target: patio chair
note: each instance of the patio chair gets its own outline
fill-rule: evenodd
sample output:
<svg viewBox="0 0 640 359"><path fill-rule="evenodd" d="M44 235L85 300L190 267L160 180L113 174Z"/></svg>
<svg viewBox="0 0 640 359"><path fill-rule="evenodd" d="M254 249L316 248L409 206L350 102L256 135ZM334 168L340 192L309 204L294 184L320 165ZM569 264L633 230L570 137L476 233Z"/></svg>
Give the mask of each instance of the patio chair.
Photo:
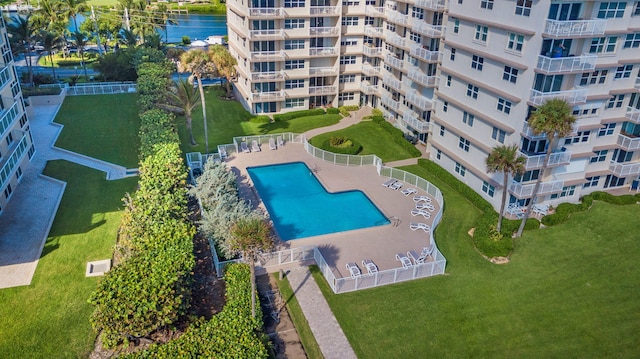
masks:
<svg viewBox="0 0 640 359"><path fill-rule="evenodd" d="M359 268L356 263L351 262L346 264L346 267L349 271L352 278L357 278L361 276L361 272Z"/></svg>
<svg viewBox="0 0 640 359"><path fill-rule="evenodd" d="M390 189L396 190L400 189L403 185L401 182L398 181L389 186Z"/></svg>
<svg viewBox="0 0 640 359"><path fill-rule="evenodd" d="M430 227L428 224L422 223L417 223L411 222L410 225L410 229L414 231L421 229L425 232L428 233L430 232Z"/></svg>
<svg viewBox="0 0 640 359"><path fill-rule="evenodd" d="M272 150L276 150L277 148L275 140L272 138L270 138L269 141L269 148Z"/></svg>
<svg viewBox="0 0 640 359"><path fill-rule="evenodd" d="M427 247L424 247L421 253L420 252L420 257L424 259L422 259L423 263L424 261L426 258L426 257L430 256L435 259L433 256L433 253L435 249L435 245L436 244L432 243Z"/></svg>
<svg viewBox="0 0 640 359"><path fill-rule="evenodd" d="M395 183L397 182L397 180L392 178L392 179L387 180L387 181L382 184L385 187L389 187Z"/></svg>
<svg viewBox="0 0 640 359"><path fill-rule="evenodd" d="M366 260L362 260L362 264L367 270L369 275L374 275L372 274L378 273L378 268L376 264L370 259L364 259Z"/></svg>
<svg viewBox="0 0 640 359"><path fill-rule="evenodd" d="M411 260L406 255L402 253L399 253L395 255L396 259L396 260L400 261L404 269L410 268L413 266Z"/></svg>
<svg viewBox="0 0 640 359"><path fill-rule="evenodd" d="M417 216L422 215L425 219L429 219L431 217L431 213L422 209L414 209L416 210L411 210L411 215L413 216Z"/></svg>
<svg viewBox="0 0 640 359"><path fill-rule="evenodd" d="M241 144L241 148L242 152L246 153L250 153L250 151L246 142L242 142Z"/></svg>
<svg viewBox="0 0 640 359"><path fill-rule="evenodd" d="M422 202L431 203L432 201L431 197L425 196L414 196L413 199L414 202L419 203L417 202Z"/></svg>
<svg viewBox="0 0 640 359"><path fill-rule="evenodd" d="M282 136L277 136L277 146L280 147L284 146L284 140L283 142Z"/></svg>
<svg viewBox="0 0 640 359"><path fill-rule="evenodd" d="M260 152L261 150L257 141L258 140L253 140L251 146L252 152Z"/></svg>
<svg viewBox="0 0 640 359"><path fill-rule="evenodd" d="M532 212L535 214L539 214L543 216L547 215L549 207L549 205L545 204L534 204L532 207Z"/></svg>
<svg viewBox="0 0 640 359"><path fill-rule="evenodd" d="M421 210L425 210L425 209L431 212L432 212L436 209L435 208L432 204L428 203L417 203L416 205L416 209Z"/></svg>
<svg viewBox="0 0 640 359"><path fill-rule="evenodd" d="M414 265L424 264L424 257L420 256L416 251L412 250L407 252L407 256L413 261Z"/></svg>
<svg viewBox="0 0 640 359"><path fill-rule="evenodd" d="M227 158L228 156L226 149L223 147L219 147L219 153L221 160L223 160Z"/></svg>
<svg viewBox="0 0 640 359"><path fill-rule="evenodd" d="M413 188L409 188L405 189L400 192L406 196L410 196L409 195L417 193L417 190Z"/></svg>

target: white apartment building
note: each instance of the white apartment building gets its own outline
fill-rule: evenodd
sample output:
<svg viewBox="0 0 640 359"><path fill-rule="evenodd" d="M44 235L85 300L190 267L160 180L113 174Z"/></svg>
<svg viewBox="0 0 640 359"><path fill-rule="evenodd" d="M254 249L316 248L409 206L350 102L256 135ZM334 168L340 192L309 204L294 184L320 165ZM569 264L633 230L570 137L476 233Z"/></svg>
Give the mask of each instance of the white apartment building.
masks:
<svg viewBox="0 0 640 359"><path fill-rule="evenodd" d="M0 50L1 54L0 75L0 216L2 213L2 209L5 208L22 177L24 172L29 165L35 150L29 128L29 124L15 67L4 20L0 18Z"/></svg>
<svg viewBox="0 0 640 359"><path fill-rule="evenodd" d="M624 2L524 0L378 0L232 0L227 2L230 51L238 60L237 96L252 113L277 113L323 106L366 104L381 109L387 119L427 144L431 159L449 171L482 195L497 208L501 202L501 187L507 184L512 202L529 203L536 178L544 178L537 201L552 203L578 200L581 195L594 191L637 186L640 169L640 85L637 81L640 62L640 8L637 1ZM529 113L545 99L561 96L572 104L578 120L571 138L561 139L550 160L551 168L542 174L541 169L547 142L544 136L534 136L526 124ZM501 174L488 175L484 161L493 147L501 144L517 144L527 159L527 173L504 185Z"/></svg>

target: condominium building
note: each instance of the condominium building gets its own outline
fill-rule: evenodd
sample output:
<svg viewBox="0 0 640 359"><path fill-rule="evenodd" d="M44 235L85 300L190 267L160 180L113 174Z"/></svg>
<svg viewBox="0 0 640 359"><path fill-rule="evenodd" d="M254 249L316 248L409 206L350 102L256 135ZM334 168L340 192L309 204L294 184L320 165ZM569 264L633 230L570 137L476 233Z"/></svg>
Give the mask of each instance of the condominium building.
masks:
<svg viewBox="0 0 640 359"><path fill-rule="evenodd" d="M0 18L0 51L2 55L0 67L0 216L20 181L35 151L29 128L29 124L15 67L4 20Z"/></svg>
<svg viewBox="0 0 640 359"><path fill-rule="evenodd" d="M508 186L510 201L526 205L532 197L535 180L543 179L537 202L577 201L581 195L594 191L637 186L640 173L640 86L637 81L640 62L640 9L637 2L521 0L401 0L231 0L227 3L230 51L238 59L238 79L236 89L239 99L253 113L276 113L322 106L366 104L382 110L387 120L426 143L430 158L481 194L497 208L501 202L501 188ZM545 151L549 144L544 136L534 135L526 121L533 110L547 99L560 97L570 103L578 120L570 137L561 139L553 151L547 171L541 171ZM504 184L501 174L487 174L485 161L492 148L501 144L517 144L526 159L526 173Z"/></svg>

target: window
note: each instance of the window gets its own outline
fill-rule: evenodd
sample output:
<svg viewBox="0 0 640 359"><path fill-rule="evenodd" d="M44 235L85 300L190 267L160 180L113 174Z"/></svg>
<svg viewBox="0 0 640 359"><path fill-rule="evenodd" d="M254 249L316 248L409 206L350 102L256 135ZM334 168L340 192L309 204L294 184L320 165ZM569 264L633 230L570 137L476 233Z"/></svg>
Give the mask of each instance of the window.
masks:
<svg viewBox="0 0 640 359"><path fill-rule="evenodd" d="M452 18L453 26L453 32L454 34L458 34L459 33L460 21L458 18Z"/></svg>
<svg viewBox="0 0 640 359"><path fill-rule="evenodd" d="M575 186L565 186L567 187L563 187L561 193L552 194L551 197L551 199L555 199L561 197L571 196L574 195L575 191Z"/></svg>
<svg viewBox="0 0 640 359"><path fill-rule="evenodd" d="M342 3L345 5L348 6L359 6L360 1L355 1L349 0Z"/></svg>
<svg viewBox="0 0 640 359"><path fill-rule="evenodd" d="M489 9L489 10L493 9L494 1L492 0L481 0L480 5L481 8L485 9Z"/></svg>
<svg viewBox="0 0 640 359"><path fill-rule="evenodd" d="M304 80L300 79L296 79L294 80L286 80L285 83L285 89L289 89L302 88L304 87Z"/></svg>
<svg viewBox="0 0 640 359"><path fill-rule="evenodd" d="M608 70L599 70L589 73L583 73L580 81L580 85L583 86L597 84L603 84L606 82L606 78L608 73Z"/></svg>
<svg viewBox="0 0 640 359"><path fill-rule="evenodd" d="M451 86L452 77L453 76L449 75L448 74L446 82L446 86L449 87Z"/></svg>
<svg viewBox="0 0 640 359"><path fill-rule="evenodd" d="M465 152L469 152L470 144L469 140L465 139L464 137L460 137L459 140L459 147L465 151Z"/></svg>
<svg viewBox="0 0 640 359"><path fill-rule="evenodd" d="M614 79L629 78L633 69L633 65L629 64L629 65L618 66L615 74Z"/></svg>
<svg viewBox="0 0 640 359"><path fill-rule="evenodd" d="M358 44L358 39L356 38L342 38L341 41L341 46L357 46Z"/></svg>
<svg viewBox="0 0 640 359"><path fill-rule="evenodd" d="M340 75L339 79L339 83L354 83L356 78L355 74L351 74L349 75Z"/></svg>
<svg viewBox="0 0 640 359"><path fill-rule="evenodd" d="M284 3L284 7L287 8L305 7L305 0L285 0Z"/></svg>
<svg viewBox="0 0 640 359"><path fill-rule="evenodd" d="M11 132L8 132L6 139L7 146L10 147L13 142L14 141L13 136Z"/></svg>
<svg viewBox="0 0 640 359"><path fill-rule="evenodd" d="M476 28L475 35L474 39L478 41L485 42L487 41L488 33L488 26L482 25L476 25Z"/></svg>
<svg viewBox="0 0 640 359"><path fill-rule="evenodd" d="M305 105L305 100L302 98L290 98L285 100L285 108L291 108L304 107Z"/></svg>
<svg viewBox="0 0 640 359"><path fill-rule="evenodd" d="M353 93L340 93L338 97L338 100L341 101L345 101L354 100L355 98L355 94Z"/></svg>
<svg viewBox="0 0 640 359"><path fill-rule="evenodd" d="M586 183L583 184L583 188L594 187L598 186L598 181L599 183L600 176L596 176L592 177L585 177Z"/></svg>
<svg viewBox="0 0 640 359"><path fill-rule="evenodd" d="M496 140L501 143L504 143L506 132L496 127L493 127L492 135L492 139Z"/></svg>
<svg viewBox="0 0 640 359"><path fill-rule="evenodd" d="M296 39L292 40L285 40L284 50L304 49L304 40L302 39Z"/></svg>
<svg viewBox="0 0 640 359"><path fill-rule="evenodd" d="M491 197L493 197L495 192L495 187L487 182L483 180L482 191L486 193Z"/></svg>
<svg viewBox="0 0 640 359"><path fill-rule="evenodd" d="M443 101L443 112L447 112L448 108L448 101Z"/></svg>
<svg viewBox="0 0 640 359"><path fill-rule="evenodd" d="M460 163L456 162L455 167L455 172L459 174L460 176L464 177L466 173L466 168L462 165Z"/></svg>
<svg viewBox="0 0 640 359"><path fill-rule="evenodd" d="M416 18L421 20L424 19L424 9L420 8L421 7L412 6L412 10L411 15L413 18Z"/></svg>
<svg viewBox="0 0 640 359"><path fill-rule="evenodd" d="M619 149L615 149L613 153L612 160L618 163L623 163L631 161L631 160L633 156L633 151L627 151Z"/></svg>
<svg viewBox="0 0 640 359"><path fill-rule="evenodd" d="M583 142L587 142L589 140L590 132L591 131L579 131L575 136L566 138L564 144L567 145Z"/></svg>
<svg viewBox="0 0 640 359"><path fill-rule="evenodd" d="M521 52L523 48L524 40L524 35L513 33L509 33L508 38L507 49L512 51Z"/></svg>
<svg viewBox="0 0 640 359"><path fill-rule="evenodd" d="M636 48L640 47L640 33L633 33L631 34L627 34L625 40L624 44L624 48Z"/></svg>
<svg viewBox="0 0 640 359"><path fill-rule="evenodd" d="M592 38L592 39L589 51L591 53L611 53L615 52L616 45L617 41L617 36L611 36L607 37Z"/></svg>
<svg viewBox="0 0 640 359"><path fill-rule="evenodd" d="M10 196L12 192L12 189L11 184L8 184L4 191L4 195L7 200Z"/></svg>
<svg viewBox="0 0 640 359"><path fill-rule="evenodd" d="M616 108L621 108L623 104L625 95L621 94L622 95L615 95L611 97L607 103L607 108L610 109L615 107Z"/></svg>
<svg viewBox="0 0 640 359"><path fill-rule="evenodd" d="M526 16L530 16L531 9L532 5L532 0L517 0L515 12L516 15Z"/></svg>
<svg viewBox="0 0 640 359"><path fill-rule="evenodd" d="M421 35L412 31L409 31L410 35L410 40L414 41L415 42L420 43L421 41Z"/></svg>
<svg viewBox="0 0 640 359"><path fill-rule="evenodd" d="M437 148L436 155L436 159L439 160L441 159L442 151L438 149Z"/></svg>
<svg viewBox="0 0 640 359"><path fill-rule="evenodd" d="M594 151L595 155L590 158L590 163L603 162L605 161L608 151L609 150L600 150L598 151Z"/></svg>
<svg viewBox="0 0 640 359"><path fill-rule="evenodd" d="M471 84L468 84L468 88L466 94L468 97L472 97L473 99L477 99L478 95L479 88L478 87Z"/></svg>
<svg viewBox="0 0 640 359"><path fill-rule="evenodd" d="M636 1L634 5L634 7L632 15L635 16L639 16L640 14L640 1Z"/></svg>
<svg viewBox="0 0 640 359"><path fill-rule="evenodd" d="M456 61L455 60L456 49L455 48L451 48L450 60L452 61Z"/></svg>
<svg viewBox="0 0 640 359"><path fill-rule="evenodd" d="M625 178L624 177L620 178L616 176L612 175L607 175L605 179L605 184L604 182L603 188L616 187L623 186L625 182Z"/></svg>
<svg viewBox="0 0 640 359"><path fill-rule="evenodd" d="M587 108L583 108L577 107L579 108L574 109L572 113L575 116L580 116L597 115L599 108L597 107Z"/></svg>
<svg viewBox="0 0 640 359"><path fill-rule="evenodd" d="M502 79L508 81L512 83L517 83L518 69L509 66L505 66Z"/></svg>
<svg viewBox="0 0 640 359"><path fill-rule="evenodd" d="M305 19L285 19L284 28L287 29L292 29L303 28L305 27L304 20Z"/></svg>
<svg viewBox="0 0 640 359"><path fill-rule="evenodd" d="M497 101L497 110L502 112L506 114L509 114L511 109L512 103L509 101L503 98L501 98L499 97Z"/></svg>
<svg viewBox="0 0 640 359"><path fill-rule="evenodd" d="M440 127L440 131L439 132L440 136L444 136L446 130L445 126L441 125Z"/></svg>
<svg viewBox="0 0 640 359"><path fill-rule="evenodd" d="M341 56L340 59L340 65L353 64L357 63L356 62L356 57L354 56Z"/></svg>
<svg viewBox="0 0 640 359"><path fill-rule="evenodd" d="M465 111L463 113L463 123L464 123L471 127L473 126L473 124L475 116Z"/></svg>
<svg viewBox="0 0 640 359"><path fill-rule="evenodd" d="M18 166L16 172L16 179L19 180L20 180L20 177L21 179L23 173L21 168L22 167Z"/></svg>
<svg viewBox="0 0 640 359"><path fill-rule="evenodd" d="M303 69L305 66L304 60L288 60L286 61L285 62L285 70L299 69Z"/></svg>
<svg viewBox="0 0 640 359"><path fill-rule="evenodd" d="M346 16L342 18L342 26L358 26L358 23L359 17L355 16Z"/></svg>
<svg viewBox="0 0 640 359"><path fill-rule="evenodd" d="M617 18L623 18L625 8L627 3L625 2L601 2L600 5L597 17L600 19Z"/></svg>
<svg viewBox="0 0 640 359"><path fill-rule="evenodd" d="M395 32L396 31L396 27L395 24L389 23L388 21L386 28L388 30L392 32Z"/></svg>
<svg viewBox="0 0 640 359"><path fill-rule="evenodd" d="M604 127L598 130L598 137L613 135L616 125L616 123L610 123L605 125L604 126Z"/></svg>
<svg viewBox="0 0 640 359"><path fill-rule="evenodd" d="M519 183L524 182L533 181L538 179L540 174L540 169L535 169L537 170L532 170L524 172L524 174L516 174L514 177L514 181L519 182Z"/></svg>
<svg viewBox="0 0 640 359"><path fill-rule="evenodd" d="M475 69L479 71L482 71L484 60L484 58L476 55L473 55L471 64L471 68Z"/></svg>

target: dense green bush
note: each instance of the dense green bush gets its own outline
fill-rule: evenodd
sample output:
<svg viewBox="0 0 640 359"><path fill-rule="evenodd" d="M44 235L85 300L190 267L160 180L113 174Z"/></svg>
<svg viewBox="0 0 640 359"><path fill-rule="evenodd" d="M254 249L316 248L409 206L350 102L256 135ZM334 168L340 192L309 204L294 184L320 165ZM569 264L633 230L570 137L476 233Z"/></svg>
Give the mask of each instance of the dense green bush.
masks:
<svg viewBox="0 0 640 359"><path fill-rule="evenodd" d="M349 116L351 111L355 111L359 110L359 106L357 105L349 105L347 106L341 106L338 108L341 114L345 117Z"/></svg>
<svg viewBox="0 0 640 359"><path fill-rule="evenodd" d="M174 120L174 115L165 111L158 109L153 109L140 114L141 124L139 132L139 136L141 140L140 155L140 159L142 160L156 153L156 146L171 143L179 143L179 138L175 129Z"/></svg>
<svg viewBox="0 0 640 359"><path fill-rule="evenodd" d="M250 119L250 122L255 123L269 123L271 122L271 118L267 115L259 115Z"/></svg>
<svg viewBox="0 0 640 359"><path fill-rule="evenodd" d="M372 115L375 116L383 116L383 114L382 110L376 108L372 110Z"/></svg>
<svg viewBox="0 0 640 359"><path fill-rule="evenodd" d="M150 62L146 62L139 65L137 69L138 77L137 82L138 104L141 113L154 108L157 104L165 102L167 91L171 83L170 77L171 73L171 69L163 63Z"/></svg>
<svg viewBox="0 0 640 359"><path fill-rule="evenodd" d="M286 121L301 117L320 115L325 114L325 110L321 108L314 109L304 110L299 111L295 111L282 114L277 114L273 116L274 121Z"/></svg>
<svg viewBox="0 0 640 359"><path fill-rule="evenodd" d="M25 99L31 96L56 95L59 95L62 90L61 88L57 87L42 88L36 87L26 87L26 86L22 88L22 92L23 96Z"/></svg>
<svg viewBox="0 0 640 359"><path fill-rule="evenodd" d="M622 205L634 204L640 201L640 194L630 195L614 196L605 192L594 192L581 198L581 203L576 204L566 203L562 203L556 208L554 213L546 216L542 218L542 223L547 226L551 226L563 223L574 213L584 211L591 207L593 200L600 200L611 204Z"/></svg>
<svg viewBox="0 0 640 359"><path fill-rule="evenodd" d="M321 147L330 151L334 153L352 155L356 155L362 151L362 145L355 140L342 137L340 142L336 137L332 137L326 140L325 140Z"/></svg>
<svg viewBox="0 0 640 359"><path fill-rule="evenodd" d="M338 114L342 112L337 108L327 108L326 113L329 114Z"/></svg>
<svg viewBox="0 0 640 359"><path fill-rule="evenodd" d="M386 121L384 117L381 115L371 115L371 117L370 117L372 121L377 123L381 123Z"/></svg>

